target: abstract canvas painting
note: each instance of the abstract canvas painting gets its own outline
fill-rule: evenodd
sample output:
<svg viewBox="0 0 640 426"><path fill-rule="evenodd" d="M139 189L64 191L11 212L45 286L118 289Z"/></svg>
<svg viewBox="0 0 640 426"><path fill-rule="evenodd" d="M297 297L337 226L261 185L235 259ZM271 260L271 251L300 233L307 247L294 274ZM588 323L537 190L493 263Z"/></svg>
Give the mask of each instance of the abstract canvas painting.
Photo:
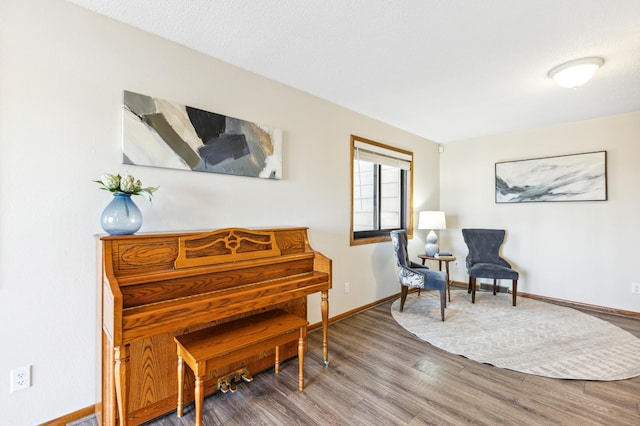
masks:
<svg viewBox="0 0 640 426"><path fill-rule="evenodd" d="M282 134L281 130L235 118L128 91L124 91L123 108L123 163L127 164L160 167L274 179L282 179Z"/></svg>
<svg viewBox="0 0 640 426"><path fill-rule="evenodd" d="M594 152L525 160L495 163L495 185L496 203L550 202L563 201L607 201L606 162L606 151Z"/></svg>

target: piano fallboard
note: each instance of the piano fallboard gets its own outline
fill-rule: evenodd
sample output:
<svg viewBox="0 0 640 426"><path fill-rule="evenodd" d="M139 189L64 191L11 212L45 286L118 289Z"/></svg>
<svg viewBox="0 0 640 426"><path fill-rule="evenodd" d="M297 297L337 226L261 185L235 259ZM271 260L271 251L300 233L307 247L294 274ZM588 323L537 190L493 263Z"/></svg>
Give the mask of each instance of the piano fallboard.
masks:
<svg viewBox="0 0 640 426"><path fill-rule="evenodd" d="M204 324L223 318L229 317L266 308L327 289L328 277L326 273L313 272L289 278L285 278L257 284L247 284L238 288L230 289L158 303L123 310L122 323L122 342L126 344L132 341L145 338L182 327L186 323L191 325Z"/></svg>

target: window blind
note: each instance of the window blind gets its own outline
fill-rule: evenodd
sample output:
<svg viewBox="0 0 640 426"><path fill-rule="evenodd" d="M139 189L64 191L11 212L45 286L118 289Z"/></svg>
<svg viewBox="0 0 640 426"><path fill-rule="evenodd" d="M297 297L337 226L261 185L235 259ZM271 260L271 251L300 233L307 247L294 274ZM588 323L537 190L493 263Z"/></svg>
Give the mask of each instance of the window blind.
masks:
<svg viewBox="0 0 640 426"><path fill-rule="evenodd" d="M354 144L355 153L354 154L356 160L369 162L399 168L403 170L410 170L412 158L412 156L404 153L369 144L356 140Z"/></svg>

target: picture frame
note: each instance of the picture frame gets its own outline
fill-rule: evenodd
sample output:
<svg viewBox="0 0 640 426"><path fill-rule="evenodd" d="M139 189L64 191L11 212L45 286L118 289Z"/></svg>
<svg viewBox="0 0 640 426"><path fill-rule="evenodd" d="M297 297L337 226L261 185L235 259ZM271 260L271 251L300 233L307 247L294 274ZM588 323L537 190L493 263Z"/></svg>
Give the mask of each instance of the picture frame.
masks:
<svg viewBox="0 0 640 426"><path fill-rule="evenodd" d="M123 101L123 142L122 146L123 164L135 165L224 174L280 180L282 176L282 130L276 128L150 96L124 90Z"/></svg>
<svg viewBox="0 0 640 426"><path fill-rule="evenodd" d="M601 151L582 153L495 163L495 203L559 202L578 201L606 201L608 197L607 186L607 151Z"/></svg>

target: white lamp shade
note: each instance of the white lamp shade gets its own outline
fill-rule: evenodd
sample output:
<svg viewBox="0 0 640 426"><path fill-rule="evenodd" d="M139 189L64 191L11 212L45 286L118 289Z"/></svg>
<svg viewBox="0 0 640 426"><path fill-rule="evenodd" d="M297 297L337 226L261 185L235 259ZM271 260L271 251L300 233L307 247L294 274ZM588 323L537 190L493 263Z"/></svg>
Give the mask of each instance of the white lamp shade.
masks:
<svg viewBox="0 0 640 426"><path fill-rule="evenodd" d="M418 229L426 229L435 230L446 229L446 223L445 216L444 212L440 211L421 211L419 214Z"/></svg>
<svg viewBox="0 0 640 426"><path fill-rule="evenodd" d="M604 62L601 58L594 57L592 58L585 58L572 61L562 64L554 68L549 72L549 76L561 86L567 88L575 88L584 84L590 80L596 71Z"/></svg>

